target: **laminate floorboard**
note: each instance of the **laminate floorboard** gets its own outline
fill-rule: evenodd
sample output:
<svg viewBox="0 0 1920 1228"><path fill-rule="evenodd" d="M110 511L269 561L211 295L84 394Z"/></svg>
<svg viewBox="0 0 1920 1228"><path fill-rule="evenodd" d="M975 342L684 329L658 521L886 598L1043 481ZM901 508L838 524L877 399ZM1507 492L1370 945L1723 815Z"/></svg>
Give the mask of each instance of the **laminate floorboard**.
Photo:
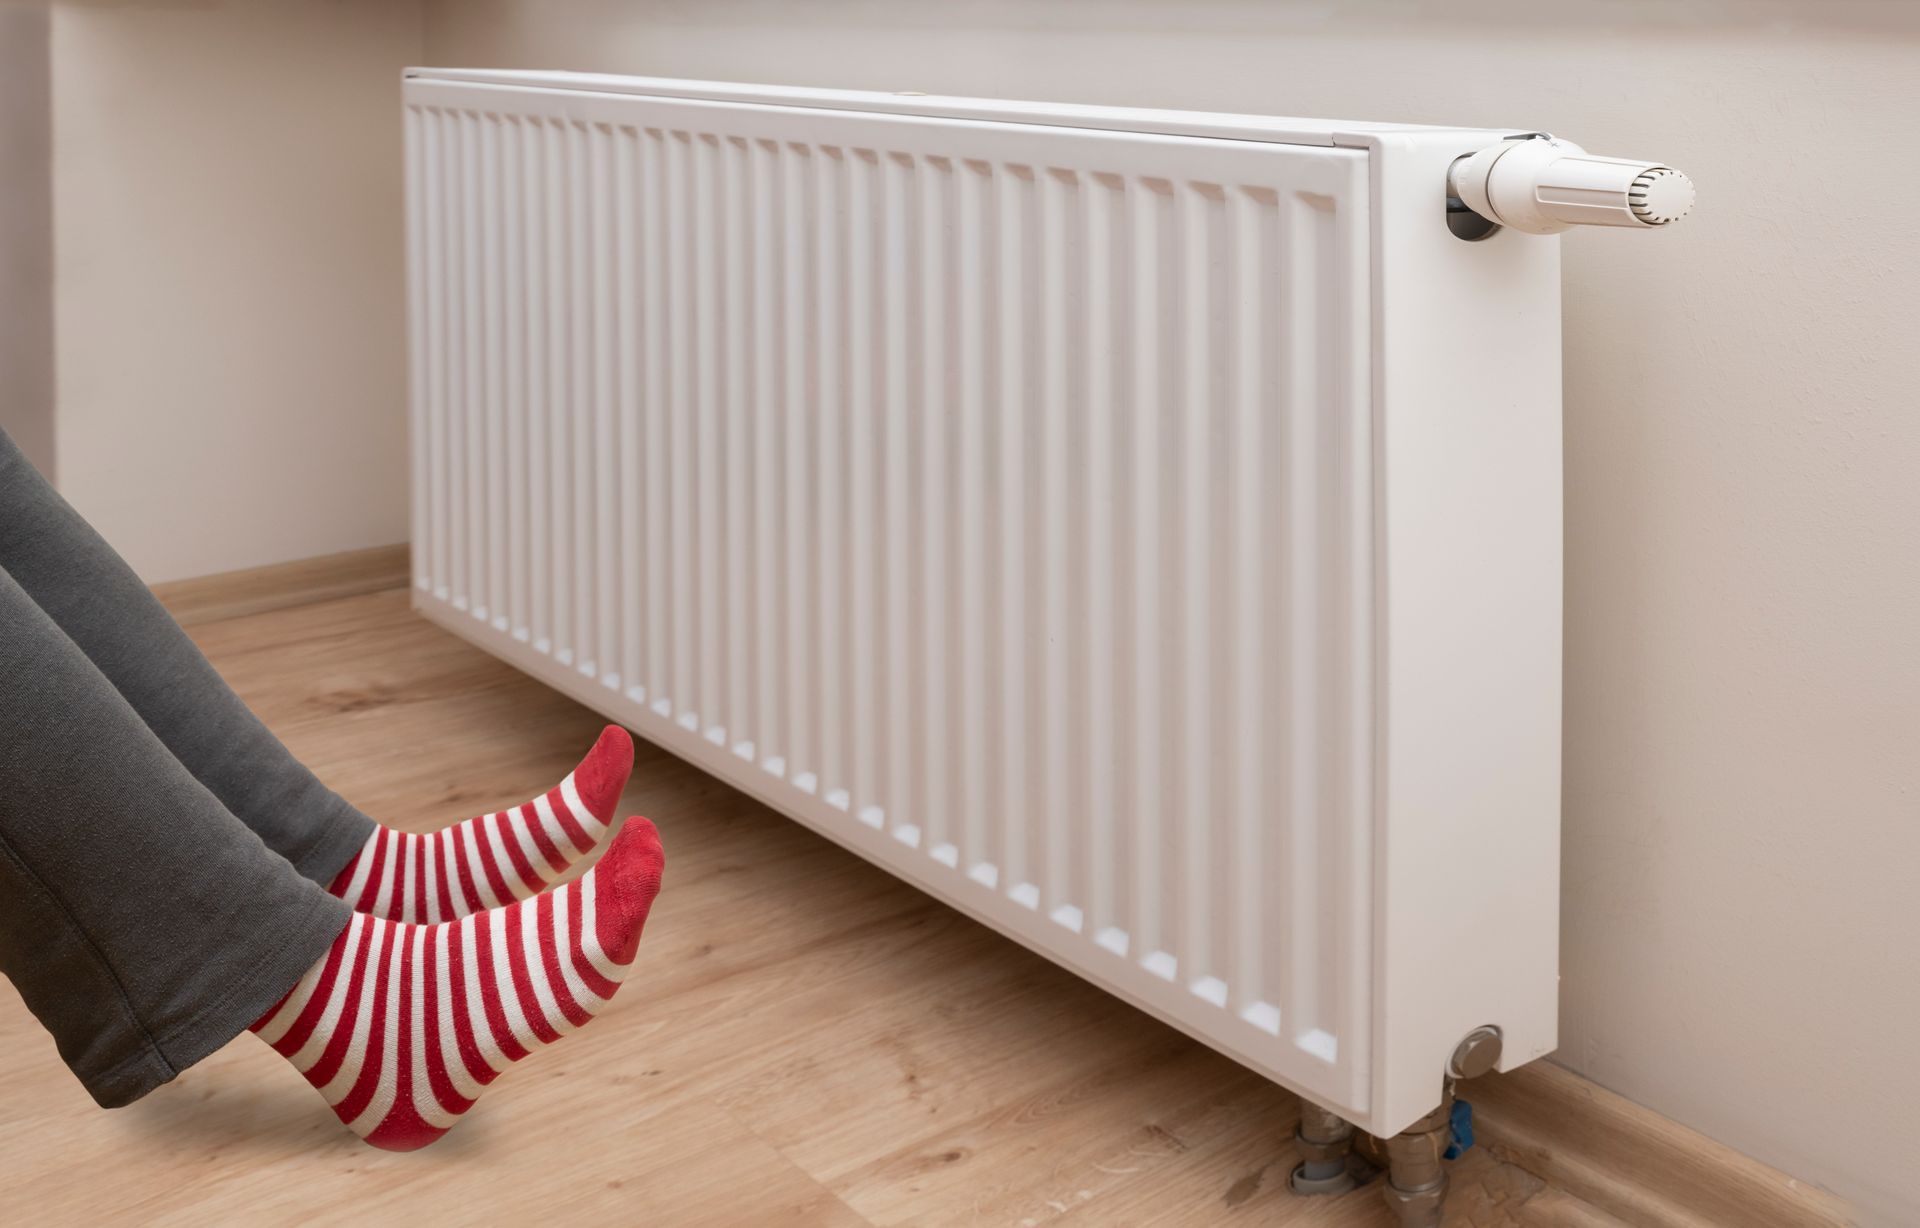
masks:
<svg viewBox="0 0 1920 1228"><path fill-rule="evenodd" d="M13 992L0 996L0 1223L445 1225L449 1224L836 1225L1186 1225L1391 1226L1376 1187L1332 1199L1296 1200L1285 1191L1298 1105L1286 1092L954 912L666 753L640 742L626 809L655 819L669 851L665 886L641 949L642 969L600 1021L508 1072L446 1140L422 1153L396 1156L365 1148L278 1057L246 1035L134 1107L97 1110ZM191 633L245 699L327 783L382 822L418 831L522 801L560 778L595 737L601 718L413 615L402 590L196 623ZM1455 1167L1449 1224L1604 1225L1615 1221L1479 1148Z"/></svg>

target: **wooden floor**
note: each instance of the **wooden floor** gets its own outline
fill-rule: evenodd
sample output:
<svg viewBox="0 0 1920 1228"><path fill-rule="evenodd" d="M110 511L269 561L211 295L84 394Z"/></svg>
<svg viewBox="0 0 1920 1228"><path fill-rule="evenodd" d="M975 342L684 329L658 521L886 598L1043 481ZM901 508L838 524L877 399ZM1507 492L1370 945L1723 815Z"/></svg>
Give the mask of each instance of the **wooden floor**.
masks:
<svg viewBox="0 0 1920 1228"><path fill-rule="evenodd" d="M1391 1225L1376 1187L1333 1199L1295 1200L1285 1190L1297 1103L1286 1093L645 743L625 803L658 822L668 851L667 882L641 949L641 971L596 1025L515 1067L444 1142L413 1156L374 1152L342 1129L311 1089L264 1046L246 1036L132 1108L96 1110L13 993L0 989L0 1223L494 1224L779 1225ZM197 624L192 633L243 696L319 775L377 819L419 830L522 800L562 776L602 724L596 716L410 614L403 593L387 592ZM1455 1168L1450 1225L1615 1225L1588 1205L1476 1147Z"/></svg>

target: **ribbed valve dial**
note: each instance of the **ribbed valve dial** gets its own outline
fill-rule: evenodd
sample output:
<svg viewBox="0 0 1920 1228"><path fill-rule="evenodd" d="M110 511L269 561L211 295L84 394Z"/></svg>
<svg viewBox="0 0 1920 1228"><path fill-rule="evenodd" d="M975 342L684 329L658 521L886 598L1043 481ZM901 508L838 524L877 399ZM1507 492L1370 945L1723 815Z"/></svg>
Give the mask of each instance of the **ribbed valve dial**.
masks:
<svg viewBox="0 0 1920 1228"><path fill-rule="evenodd" d="M1683 218L1691 210L1695 196L1692 181L1682 173L1667 166L1656 166L1642 172L1634 178L1628 192L1629 205L1632 213L1648 225L1665 225Z"/></svg>

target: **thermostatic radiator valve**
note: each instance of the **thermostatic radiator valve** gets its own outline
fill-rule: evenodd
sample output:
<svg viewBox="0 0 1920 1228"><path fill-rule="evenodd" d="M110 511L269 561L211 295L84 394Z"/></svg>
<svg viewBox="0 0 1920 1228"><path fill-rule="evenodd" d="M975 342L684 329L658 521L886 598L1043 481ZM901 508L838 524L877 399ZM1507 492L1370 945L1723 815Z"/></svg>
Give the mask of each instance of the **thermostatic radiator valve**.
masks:
<svg viewBox="0 0 1920 1228"><path fill-rule="evenodd" d="M1550 235L1576 225L1597 225L1646 229L1665 226L1687 215L1694 202L1694 184L1685 174L1658 163L1592 156L1576 145L1541 132L1504 140L1455 161L1449 171L1447 188L1466 208L1488 220L1527 233Z"/></svg>

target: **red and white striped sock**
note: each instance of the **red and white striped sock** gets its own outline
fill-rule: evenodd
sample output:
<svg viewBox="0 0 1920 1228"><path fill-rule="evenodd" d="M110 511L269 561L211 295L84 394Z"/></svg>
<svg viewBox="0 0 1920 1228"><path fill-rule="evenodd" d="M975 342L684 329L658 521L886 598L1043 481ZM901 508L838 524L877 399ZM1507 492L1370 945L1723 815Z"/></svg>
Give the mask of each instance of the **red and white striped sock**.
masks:
<svg viewBox="0 0 1920 1228"><path fill-rule="evenodd" d="M550 875L562 872L604 840L631 771L634 750L630 735L621 727L608 725L581 763L556 788L514 809L476 817L434 833L420 834L379 827L328 887L330 893L349 902L359 912L395 921L431 924L532 897L546 888Z"/></svg>
<svg viewBox="0 0 1920 1228"><path fill-rule="evenodd" d="M251 1029L295 1066L349 1128L377 1148L415 1151L440 1138L473 1104L481 1089L513 1062L575 1030L604 1008L630 972L644 923L660 884L664 855L652 823L636 818L629 820L599 862L578 880L527 901L433 925L413 925L357 913L330 949Z"/></svg>

